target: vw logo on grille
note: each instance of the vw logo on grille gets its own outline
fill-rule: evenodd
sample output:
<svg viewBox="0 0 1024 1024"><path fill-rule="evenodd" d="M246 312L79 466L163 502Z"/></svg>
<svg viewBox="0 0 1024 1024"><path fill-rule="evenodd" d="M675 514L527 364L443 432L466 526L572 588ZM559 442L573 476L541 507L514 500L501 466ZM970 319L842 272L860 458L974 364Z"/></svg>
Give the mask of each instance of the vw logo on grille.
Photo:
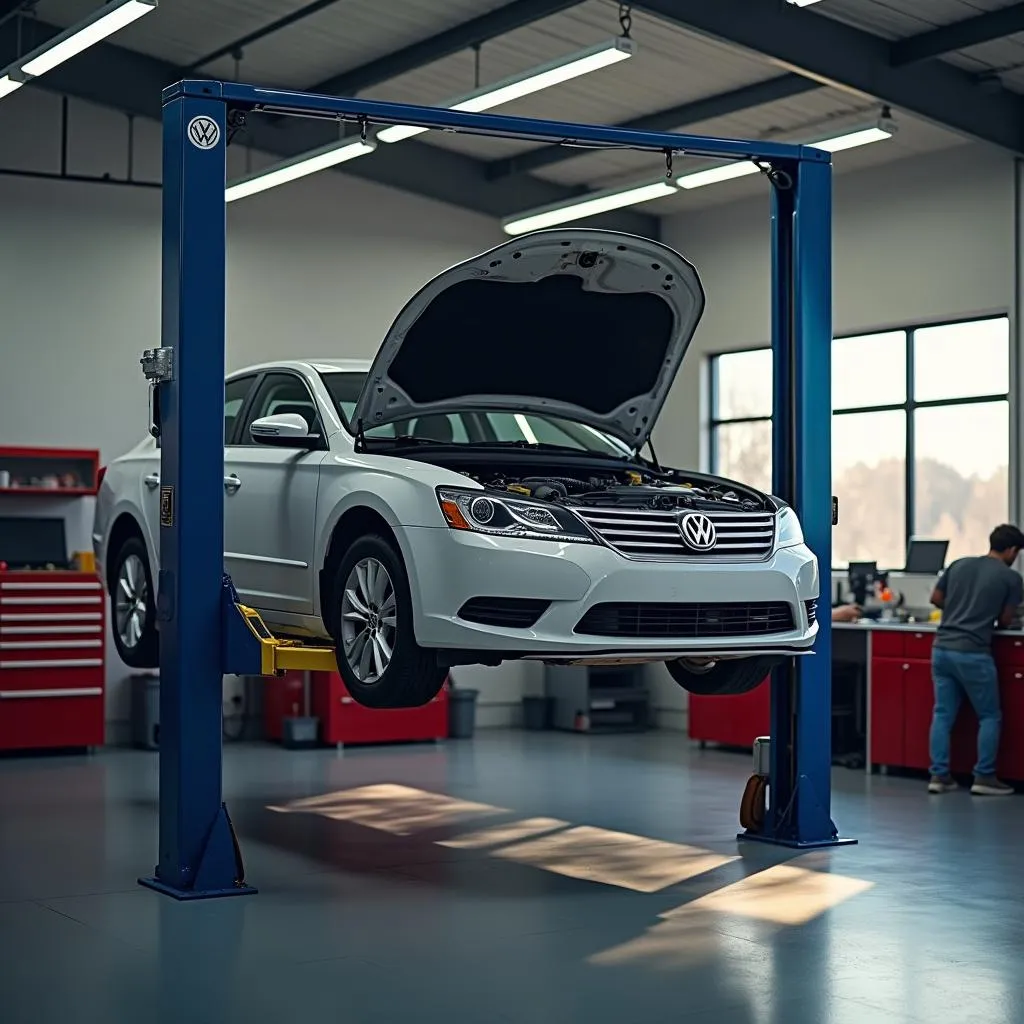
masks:
<svg viewBox="0 0 1024 1024"><path fill-rule="evenodd" d="M685 544L695 552L705 552L714 548L717 542L717 532L714 524L710 518L704 514L691 512L683 515L679 522L679 530Z"/></svg>

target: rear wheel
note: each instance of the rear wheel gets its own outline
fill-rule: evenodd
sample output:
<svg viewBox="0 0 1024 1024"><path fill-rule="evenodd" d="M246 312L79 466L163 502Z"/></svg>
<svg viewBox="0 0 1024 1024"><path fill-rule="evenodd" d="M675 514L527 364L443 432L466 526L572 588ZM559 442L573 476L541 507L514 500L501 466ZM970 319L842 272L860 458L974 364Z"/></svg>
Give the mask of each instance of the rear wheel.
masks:
<svg viewBox="0 0 1024 1024"><path fill-rule="evenodd" d="M157 668L159 661L159 638L156 626L154 591L144 542L138 536L130 536L123 543L114 560L110 586L112 609L112 629L115 646L122 661L130 667L141 669Z"/></svg>
<svg viewBox="0 0 1024 1024"><path fill-rule="evenodd" d="M366 535L353 542L342 557L335 575L332 606L332 632L335 639L338 670L350 695L362 705L375 708L421 707L434 698L443 685L447 672L439 667L434 653L419 646L414 637L412 607L407 574L400 557L385 539L377 535Z"/></svg>
<svg viewBox="0 0 1024 1024"><path fill-rule="evenodd" d="M739 695L755 689L784 659L776 656L759 656L743 659L737 659L717 662L707 667L701 667L683 660L666 663L666 667L676 683L691 693L702 696L723 695Z"/></svg>

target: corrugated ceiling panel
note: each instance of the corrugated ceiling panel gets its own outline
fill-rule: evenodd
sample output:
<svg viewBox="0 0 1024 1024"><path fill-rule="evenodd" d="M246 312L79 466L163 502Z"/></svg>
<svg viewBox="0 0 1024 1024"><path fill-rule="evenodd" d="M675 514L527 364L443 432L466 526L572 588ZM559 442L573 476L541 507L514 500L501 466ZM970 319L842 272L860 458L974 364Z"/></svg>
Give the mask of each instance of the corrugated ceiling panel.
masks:
<svg viewBox="0 0 1024 1024"><path fill-rule="evenodd" d="M763 59L691 34L641 14L634 14L633 33L639 52L629 60L500 108L502 113L589 123L616 123L769 78L782 73ZM495 81L617 35L616 8L602 0L593 1L488 43L481 53L481 81ZM472 88L472 56L460 54L396 79L372 91L373 96L399 101L442 102ZM431 139L434 143L487 159L532 147L532 143L506 144L497 149L493 141L448 134Z"/></svg>
<svg viewBox="0 0 1024 1024"><path fill-rule="evenodd" d="M808 13L829 17L887 38L900 38L928 30L933 27L950 24L989 11L1011 5L1018 0L827 0L808 9Z"/></svg>

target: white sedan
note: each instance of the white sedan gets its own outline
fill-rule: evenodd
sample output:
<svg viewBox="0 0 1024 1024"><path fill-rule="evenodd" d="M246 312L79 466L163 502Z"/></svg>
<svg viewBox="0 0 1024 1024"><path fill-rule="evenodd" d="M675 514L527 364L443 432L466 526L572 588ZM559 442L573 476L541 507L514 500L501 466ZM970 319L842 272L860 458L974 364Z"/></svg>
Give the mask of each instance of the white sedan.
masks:
<svg viewBox="0 0 1024 1024"><path fill-rule="evenodd" d="M523 236L444 272L414 296L397 318L372 364L333 360L288 360L241 370L227 378L225 414L225 563L239 594L280 635L331 639L345 685L358 702L375 707L417 706L433 698L451 666L525 659L581 664L665 662L675 681L694 693L717 694L749 691L784 657L809 652L817 631L818 570L794 511L774 497L721 478L663 467L641 455L703 311L705 297L696 272L678 253L657 242L606 231L576 229ZM132 667L155 667L159 657L153 585L159 560L159 447L150 438L107 467L97 503L93 542L113 600L113 635L120 657Z"/></svg>

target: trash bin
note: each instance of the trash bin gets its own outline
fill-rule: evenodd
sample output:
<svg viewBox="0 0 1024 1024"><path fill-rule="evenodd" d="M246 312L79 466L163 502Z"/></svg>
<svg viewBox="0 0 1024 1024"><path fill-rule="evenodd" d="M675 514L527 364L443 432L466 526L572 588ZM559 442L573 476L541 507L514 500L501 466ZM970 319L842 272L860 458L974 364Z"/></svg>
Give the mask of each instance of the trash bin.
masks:
<svg viewBox="0 0 1024 1024"><path fill-rule="evenodd" d="M319 745L319 718L308 716L292 716L282 718L282 746L288 749L308 749Z"/></svg>
<svg viewBox="0 0 1024 1024"><path fill-rule="evenodd" d="M467 739L473 737L475 728L475 713L478 691L472 689L452 688L448 696L449 718L449 738Z"/></svg>
<svg viewBox="0 0 1024 1024"><path fill-rule="evenodd" d="M541 696L526 696L522 698L523 716L523 728L531 731L546 730L551 728L553 705L553 699Z"/></svg>
<svg viewBox="0 0 1024 1024"><path fill-rule="evenodd" d="M133 745L140 749L157 750L159 745L159 674L140 674L131 676L130 680L131 692L131 728Z"/></svg>

